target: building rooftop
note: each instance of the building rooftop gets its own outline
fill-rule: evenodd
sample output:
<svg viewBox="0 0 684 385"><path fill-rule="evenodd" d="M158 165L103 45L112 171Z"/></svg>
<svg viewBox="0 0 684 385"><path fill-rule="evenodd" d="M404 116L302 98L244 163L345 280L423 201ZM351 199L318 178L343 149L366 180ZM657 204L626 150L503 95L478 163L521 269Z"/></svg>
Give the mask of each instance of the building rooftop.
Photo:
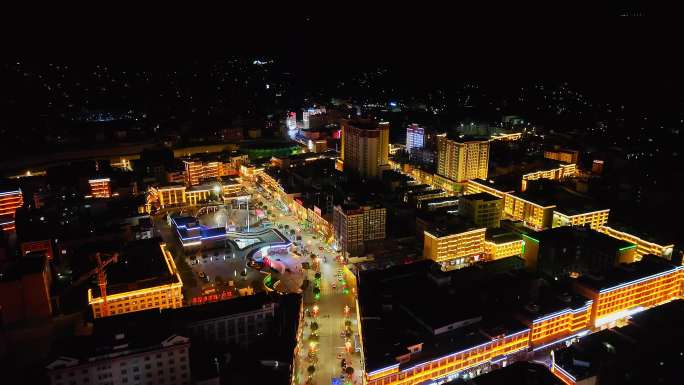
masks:
<svg viewBox="0 0 684 385"><path fill-rule="evenodd" d="M460 199L472 201L478 200L487 201L494 201L502 199L488 193L482 192L483 193L479 193L466 195L461 196Z"/></svg>
<svg viewBox="0 0 684 385"><path fill-rule="evenodd" d="M541 242L578 243L580 242L588 247L604 250L618 250L633 247L632 243L614 238L602 233L586 227L570 226L563 226L535 232L526 235Z"/></svg>
<svg viewBox="0 0 684 385"><path fill-rule="evenodd" d="M445 196L447 197L442 197L426 199L421 202L421 206L424 207L428 208L433 205L452 203L455 207L458 203L459 198L455 196Z"/></svg>
<svg viewBox="0 0 684 385"><path fill-rule="evenodd" d="M569 347L554 351L555 365L579 381L597 376L597 383L624 384L677 384L681 383L681 366L684 362L681 346L684 342L684 332L680 326L684 321L684 300L676 300L632 316L627 326L604 330L587 336Z"/></svg>
<svg viewBox="0 0 684 385"><path fill-rule="evenodd" d="M178 277L172 272L160 247L161 238L153 238L130 242L122 248L117 262L110 263L105 269L107 276L107 294L113 294L178 282ZM99 297L100 292L97 288L92 291L94 297Z"/></svg>
<svg viewBox="0 0 684 385"><path fill-rule="evenodd" d="M635 281L650 276L675 270L681 268L672 264L667 260L651 255L645 255L642 260L628 264L619 266L612 269L602 276L596 276L584 275L576 280L577 284L581 285L595 291L599 291L608 290L624 283Z"/></svg>
<svg viewBox="0 0 684 385"><path fill-rule="evenodd" d="M471 180L476 183L487 187L492 188L504 193L517 191L520 187L520 179L507 178L506 175L502 177L492 178L486 180L478 178Z"/></svg>
<svg viewBox="0 0 684 385"><path fill-rule="evenodd" d="M411 359L399 367L408 367L492 340L493 335L522 331L528 328L511 315L511 309L521 308L528 294L530 282L538 279L522 270L523 262L518 257L499 263L486 263L444 273L434 261L421 261L406 265L399 265L383 270L365 271L359 272L359 306L362 321L366 370L370 372L397 363L396 357L409 353L407 347L422 343L422 352L411 355ZM479 287L477 292L472 292L471 287ZM459 304L454 307L447 304Z"/></svg>
<svg viewBox="0 0 684 385"><path fill-rule="evenodd" d="M177 343L184 343L186 339L179 336L178 332L171 327L169 322L161 316L159 310L155 309L96 319L93 326L91 335L70 337L67 341L60 341L54 345L52 356L57 357L47 368L53 370L76 365L82 363L87 363L101 359L110 359L114 356L134 354L158 349L165 345ZM75 362L68 359L75 359Z"/></svg>
<svg viewBox="0 0 684 385"><path fill-rule="evenodd" d="M426 231L437 237L443 237L455 234L458 234L466 232L485 228L476 225L470 221L464 218L454 215L450 215L448 219L444 223L440 223L430 226Z"/></svg>
<svg viewBox="0 0 684 385"><path fill-rule="evenodd" d="M502 244L517 241L522 239L520 234L518 233L501 228L487 228L485 235L485 239L490 242L497 244Z"/></svg>

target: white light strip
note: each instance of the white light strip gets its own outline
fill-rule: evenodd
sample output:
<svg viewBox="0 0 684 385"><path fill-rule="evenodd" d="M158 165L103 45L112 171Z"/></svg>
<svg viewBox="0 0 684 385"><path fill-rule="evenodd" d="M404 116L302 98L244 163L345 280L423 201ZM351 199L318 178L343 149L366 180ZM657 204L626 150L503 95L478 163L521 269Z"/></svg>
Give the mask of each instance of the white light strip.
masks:
<svg viewBox="0 0 684 385"><path fill-rule="evenodd" d="M14 190L16 191L12 191L4 192L0 193L0 196L13 195L17 194L21 194L21 190Z"/></svg>
<svg viewBox="0 0 684 385"><path fill-rule="evenodd" d="M577 337L582 337L588 334L588 330L583 330L583 331L567 337L547 343L541 346L534 348L533 351L537 351L545 348L549 346L563 342Z"/></svg>
<svg viewBox="0 0 684 385"><path fill-rule="evenodd" d="M613 287L609 288L601 289L599 292L600 294L612 291L628 286L636 284L650 280L655 279L668 275L684 268L684 266L677 266L673 268L673 269L653 275L634 280L629 282L623 283Z"/></svg>
<svg viewBox="0 0 684 385"><path fill-rule="evenodd" d="M570 379L574 382L576 382L576 381L575 377L570 374L559 366L555 365L554 364L554 369L558 370L562 374Z"/></svg>

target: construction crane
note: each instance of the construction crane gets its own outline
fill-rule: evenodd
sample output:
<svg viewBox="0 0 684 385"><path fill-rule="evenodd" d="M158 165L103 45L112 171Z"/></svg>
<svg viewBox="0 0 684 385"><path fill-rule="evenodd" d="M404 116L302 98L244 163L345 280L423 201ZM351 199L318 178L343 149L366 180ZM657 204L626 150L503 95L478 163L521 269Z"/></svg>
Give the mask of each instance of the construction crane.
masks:
<svg viewBox="0 0 684 385"><path fill-rule="evenodd" d="M96 263L96 267L84 274L76 281L72 284L72 288L78 286L97 273L98 281L98 285L100 289L100 294L102 299L101 310L100 314L104 317L109 315L106 290L107 282L105 270L106 266L113 262L117 262L119 254L117 253L105 253L97 252L93 257ZM108 256L109 258L105 260L102 259L103 256Z"/></svg>

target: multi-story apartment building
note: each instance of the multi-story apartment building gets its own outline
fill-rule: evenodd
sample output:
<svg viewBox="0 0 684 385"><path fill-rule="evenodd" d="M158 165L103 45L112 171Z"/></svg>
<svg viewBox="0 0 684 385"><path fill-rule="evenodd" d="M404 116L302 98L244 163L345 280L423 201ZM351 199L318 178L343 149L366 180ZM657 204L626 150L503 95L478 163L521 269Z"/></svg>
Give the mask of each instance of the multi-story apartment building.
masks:
<svg viewBox="0 0 684 385"><path fill-rule="evenodd" d="M409 153L413 152L414 150L418 150L423 148L425 144L425 129L414 123L408 126L406 130L406 145L405 150Z"/></svg>
<svg viewBox="0 0 684 385"><path fill-rule="evenodd" d="M471 220L477 226L489 228L495 228L499 227L500 223L502 208L502 199L493 195L486 193L479 193L475 194L461 196L458 203L459 215Z"/></svg>
<svg viewBox="0 0 684 385"><path fill-rule="evenodd" d="M559 150L550 150L544 151L544 156L545 158L567 163L577 164L579 157L579 152L575 150L565 149L561 149Z"/></svg>
<svg viewBox="0 0 684 385"><path fill-rule="evenodd" d="M519 234L499 229L487 229L485 236L485 260L496 260L513 256L518 256L522 255L524 242Z"/></svg>
<svg viewBox="0 0 684 385"><path fill-rule="evenodd" d="M571 177L575 176L577 173L576 164L572 163L568 164L560 164L556 167L551 168L528 173L527 173L522 176L521 187L521 191L525 191L527 188L528 181L533 180L545 179L552 180L560 180Z"/></svg>
<svg viewBox="0 0 684 385"><path fill-rule="evenodd" d="M172 318L176 322L183 325L189 331L189 336L203 340L218 343L239 345L245 347L267 333L272 326L278 305L277 297L272 297L265 293L258 294L222 301L177 309L163 310L162 314Z"/></svg>
<svg viewBox="0 0 684 385"><path fill-rule="evenodd" d="M88 289L88 303L91 307L95 318L140 311L153 308L175 308L183 306L182 282L171 254L164 243L160 243L160 239L155 238L135 241L125 246L117 260L108 264L105 268L106 276L106 292L104 293L99 289Z"/></svg>
<svg viewBox="0 0 684 385"><path fill-rule="evenodd" d="M368 178L372 179L380 177L381 171L385 168L389 168L388 164L389 150L389 123L385 122L376 123L371 121L354 120L356 121L343 120L341 124L342 128L341 147L341 155L343 162L343 167L346 172L350 172L356 174L362 178Z"/></svg>
<svg viewBox="0 0 684 385"><path fill-rule="evenodd" d="M359 302L366 384L375 385L406 385L447 382L457 378L473 377L560 346L566 346L595 331L623 324L627 318L641 311L681 298L684 279L684 267L676 266L656 257L650 258L629 265L613 268L601 276L581 277L573 281L573 289L551 282L542 290L529 290L530 286L537 278L510 270L501 271L501 266L487 267L500 261L491 262L456 271L440 272L425 261L378 271L360 273ZM459 301L460 305L447 312L440 310L453 301ZM478 288L476 298L471 300L467 294L473 286ZM501 318L503 307L511 319Z"/></svg>
<svg viewBox="0 0 684 385"><path fill-rule="evenodd" d="M68 343L59 344L55 352L56 358L45 367L51 385L116 385L121 384L134 385L153 384L176 385L188 385L192 383L189 352L191 344L189 338L178 334L161 319L158 312L146 312L133 315L119 316L96 320L91 334L72 338Z"/></svg>
<svg viewBox="0 0 684 385"><path fill-rule="evenodd" d="M478 261L483 257L485 249L485 236L486 228L482 227L465 224L433 228L429 229L424 232L424 250L423 255L425 259L430 259L441 264L444 269L451 269L464 267Z"/></svg>
<svg viewBox="0 0 684 385"><path fill-rule="evenodd" d="M671 259L674 247L674 244L663 243L661 242L656 243L654 240L648 239L642 235L637 236L623 229L619 229L615 226L609 226L603 225L596 230L612 237L632 243L636 245L636 260L641 259L644 255L651 254L662 257L666 259Z"/></svg>
<svg viewBox="0 0 684 385"><path fill-rule="evenodd" d="M553 213L552 222L552 227L573 226L581 226L588 225L593 229L598 229L607 223L610 209L596 210L588 210L588 211L569 208L556 208Z"/></svg>
<svg viewBox="0 0 684 385"><path fill-rule="evenodd" d="M461 182L471 179L479 178L483 179L487 178L489 161L489 140L485 139L472 137L450 138L445 133L438 137L438 152L437 174L454 181Z"/></svg>
<svg viewBox="0 0 684 385"><path fill-rule="evenodd" d="M356 256L363 253L364 249L364 241L382 239L386 238L386 209L377 204L367 205L345 204L336 206L333 211L333 225L335 237L342 251L347 254Z"/></svg>

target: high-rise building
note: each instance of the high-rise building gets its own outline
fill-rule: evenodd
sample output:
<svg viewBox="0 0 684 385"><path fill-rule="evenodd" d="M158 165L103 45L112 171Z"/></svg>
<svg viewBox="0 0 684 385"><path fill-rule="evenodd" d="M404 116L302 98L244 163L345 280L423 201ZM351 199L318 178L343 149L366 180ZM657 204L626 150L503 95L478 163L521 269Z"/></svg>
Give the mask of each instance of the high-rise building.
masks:
<svg viewBox="0 0 684 385"><path fill-rule="evenodd" d="M502 199L493 195L486 193L479 193L477 194L465 195L459 198L459 214L464 217L472 221L475 225L488 228L495 228L499 227L500 223L502 208Z"/></svg>
<svg viewBox="0 0 684 385"><path fill-rule="evenodd" d="M376 123L368 120L360 120L352 121L344 120L341 124L342 126L341 151L345 172L352 172L363 178L378 178L381 174L383 167L388 167L389 149L389 123L385 122Z"/></svg>
<svg viewBox="0 0 684 385"><path fill-rule="evenodd" d="M23 205L23 197L22 192L17 186L0 186L0 230L7 231L14 231L15 227L15 217L16 209Z"/></svg>
<svg viewBox="0 0 684 385"><path fill-rule="evenodd" d="M425 132L424 128L414 123L408 126L406 132L406 151L410 153L415 149L422 149L425 144Z"/></svg>
<svg viewBox="0 0 684 385"><path fill-rule="evenodd" d="M450 138L445 134L438 136L438 157L437 174L457 182L460 182L475 178L486 179L488 174L489 152L489 140L485 139L472 137Z"/></svg>
<svg viewBox="0 0 684 385"><path fill-rule="evenodd" d="M378 205L366 205L362 206L345 204L340 206L335 206L333 213L333 225L335 236L343 252L355 256L363 253L364 249L364 241L379 239L384 239L386 236L385 225L386 227L386 209Z"/></svg>

